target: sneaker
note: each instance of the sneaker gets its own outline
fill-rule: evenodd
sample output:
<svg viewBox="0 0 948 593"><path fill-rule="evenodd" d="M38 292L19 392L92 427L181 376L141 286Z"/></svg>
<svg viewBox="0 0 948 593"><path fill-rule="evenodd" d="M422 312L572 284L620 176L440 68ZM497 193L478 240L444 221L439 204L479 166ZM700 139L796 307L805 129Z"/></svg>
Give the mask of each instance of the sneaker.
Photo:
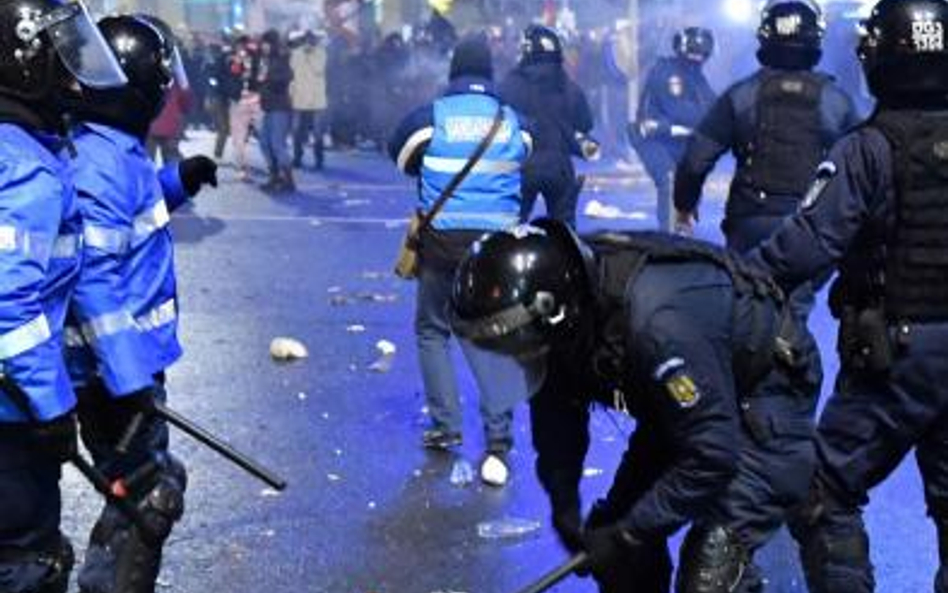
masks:
<svg viewBox="0 0 948 593"><path fill-rule="evenodd" d="M462 434L455 432L449 432L442 429L430 429L423 432L423 447L436 450L447 450L462 444Z"/></svg>
<svg viewBox="0 0 948 593"><path fill-rule="evenodd" d="M488 453L481 462L480 469L480 475L481 479L486 485L494 487L502 487L506 485L510 476L510 470L505 458L503 455Z"/></svg>

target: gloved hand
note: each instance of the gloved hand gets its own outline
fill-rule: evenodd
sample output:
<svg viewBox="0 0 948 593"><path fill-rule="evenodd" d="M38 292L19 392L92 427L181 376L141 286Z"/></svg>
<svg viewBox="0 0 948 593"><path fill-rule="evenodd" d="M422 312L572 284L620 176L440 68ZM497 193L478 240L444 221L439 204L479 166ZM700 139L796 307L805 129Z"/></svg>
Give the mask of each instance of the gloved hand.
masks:
<svg viewBox="0 0 948 593"><path fill-rule="evenodd" d="M196 195L204 185L210 185L214 187L218 186L217 173L217 165L215 161L208 157L203 155L199 155L182 160L178 166L179 175L183 186L187 194L192 197Z"/></svg>
<svg viewBox="0 0 948 593"><path fill-rule="evenodd" d="M142 414L146 416L150 415L154 408L154 387L148 387L122 397L116 397L110 401L109 414L113 420L115 425L122 428L123 431L137 414Z"/></svg>
<svg viewBox="0 0 948 593"><path fill-rule="evenodd" d="M555 510L552 517L553 526L562 545L572 554L579 553L583 548L582 523L578 504L574 506L570 504L567 508Z"/></svg>
<svg viewBox="0 0 948 593"><path fill-rule="evenodd" d="M577 572L582 576L592 573L597 575L602 573L627 558L635 547L641 545L639 541L627 531L615 525L597 528L583 532L583 548L589 556L586 564Z"/></svg>
<svg viewBox="0 0 948 593"><path fill-rule="evenodd" d="M32 430L31 435L34 447L43 455L52 460L62 463L66 463L78 454L78 432L76 418L74 413L70 413L47 422L37 424Z"/></svg>

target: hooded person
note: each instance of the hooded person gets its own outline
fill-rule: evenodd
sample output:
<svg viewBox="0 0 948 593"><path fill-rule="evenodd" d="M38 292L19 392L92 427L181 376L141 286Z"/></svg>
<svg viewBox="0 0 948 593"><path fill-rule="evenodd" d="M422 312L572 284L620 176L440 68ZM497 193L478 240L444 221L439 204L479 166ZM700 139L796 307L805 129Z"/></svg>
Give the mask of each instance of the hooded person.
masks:
<svg viewBox="0 0 948 593"><path fill-rule="evenodd" d="M457 185L427 227L420 234L415 329L422 375L431 424L422 437L425 448L444 451L461 444L462 414L450 351L451 332L446 314L451 285L457 267L467 249L481 234L515 225L521 209L521 168L530 153L532 139L514 109L502 102L494 91L492 56L484 36L462 38L452 53L448 88L442 96L410 113L399 125L389 144L389 154L403 173L418 178L418 200L415 208L422 214L429 213L457 178L494 127L496 134L470 172ZM487 445L480 473L486 483L499 486L505 484L509 472L504 458L514 442L511 427L513 406L527 396L525 381L514 361L479 349L466 340L459 340L480 392L480 407Z"/></svg>

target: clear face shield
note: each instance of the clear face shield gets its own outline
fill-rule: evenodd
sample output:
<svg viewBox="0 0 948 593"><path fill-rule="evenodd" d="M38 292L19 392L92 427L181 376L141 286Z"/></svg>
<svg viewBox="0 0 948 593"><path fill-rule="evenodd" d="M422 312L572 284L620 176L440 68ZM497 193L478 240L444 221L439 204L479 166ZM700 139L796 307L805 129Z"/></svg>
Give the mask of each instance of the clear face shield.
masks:
<svg viewBox="0 0 948 593"><path fill-rule="evenodd" d="M34 37L45 30L64 66L81 84L93 89L105 89L119 87L128 83L127 78L111 50L95 24L81 0L73 0L44 15L34 22L35 29L32 33Z"/></svg>
<svg viewBox="0 0 948 593"><path fill-rule="evenodd" d="M188 89L190 85L187 73L177 45L175 44L171 57L164 62L163 66L168 73L174 85L182 89Z"/></svg>

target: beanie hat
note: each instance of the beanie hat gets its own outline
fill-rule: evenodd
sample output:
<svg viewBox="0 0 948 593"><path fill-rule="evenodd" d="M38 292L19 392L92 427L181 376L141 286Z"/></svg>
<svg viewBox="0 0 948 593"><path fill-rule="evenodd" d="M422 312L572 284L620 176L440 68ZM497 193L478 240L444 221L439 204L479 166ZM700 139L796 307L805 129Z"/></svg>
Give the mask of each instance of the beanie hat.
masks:
<svg viewBox="0 0 948 593"><path fill-rule="evenodd" d="M491 50L484 35L472 35L464 38L458 43L454 49L450 65L449 80L453 80L462 76L473 76L493 80L493 71Z"/></svg>

